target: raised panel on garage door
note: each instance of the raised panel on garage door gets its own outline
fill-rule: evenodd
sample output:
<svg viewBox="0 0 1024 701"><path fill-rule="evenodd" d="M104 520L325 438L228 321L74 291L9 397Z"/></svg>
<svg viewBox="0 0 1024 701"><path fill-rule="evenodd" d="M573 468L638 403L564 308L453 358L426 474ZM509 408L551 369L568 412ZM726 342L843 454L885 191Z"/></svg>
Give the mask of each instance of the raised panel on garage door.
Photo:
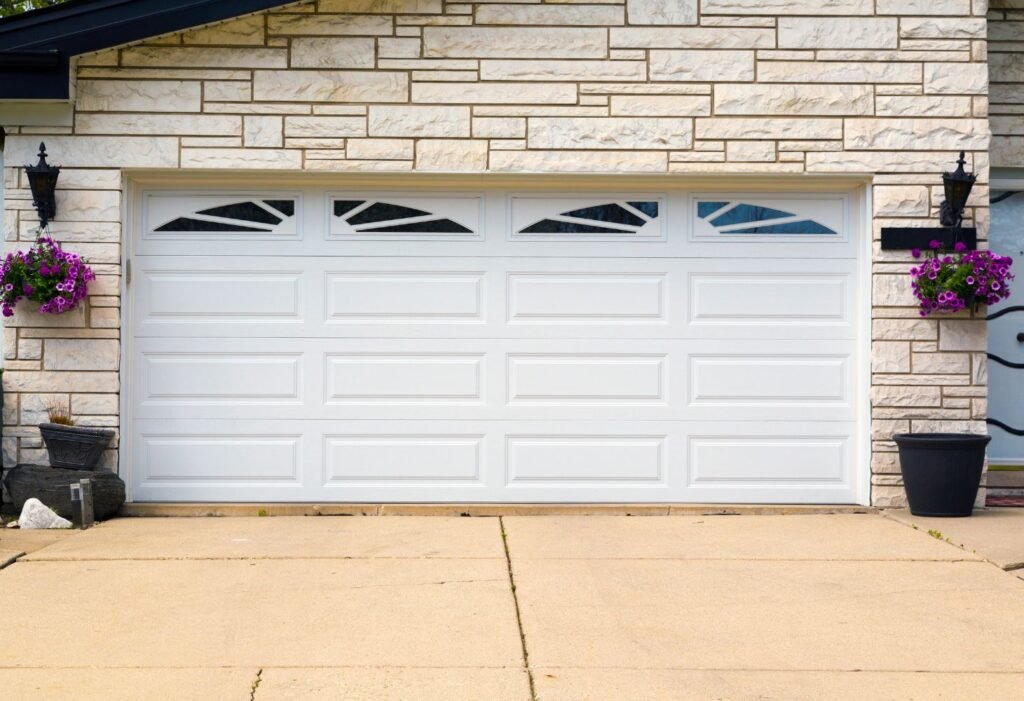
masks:
<svg viewBox="0 0 1024 701"><path fill-rule="evenodd" d="M242 501L851 502L861 498L861 362L857 198L849 193L780 193L749 191L417 189L299 189L287 191L158 191L144 193L133 248L125 458L134 500Z"/></svg>

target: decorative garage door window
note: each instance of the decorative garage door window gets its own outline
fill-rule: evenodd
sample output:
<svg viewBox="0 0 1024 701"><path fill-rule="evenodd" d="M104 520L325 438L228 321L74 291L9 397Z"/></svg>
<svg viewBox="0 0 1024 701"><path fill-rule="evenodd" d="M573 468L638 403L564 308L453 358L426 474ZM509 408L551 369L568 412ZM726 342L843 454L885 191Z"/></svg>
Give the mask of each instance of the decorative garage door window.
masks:
<svg viewBox="0 0 1024 701"><path fill-rule="evenodd" d="M273 239L298 237L297 212L300 200L298 196L276 194L244 194L209 196L199 195L150 195L146 199L147 238L159 239L163 238L176 239L200 236L205 239L216 238L234 239L243 238Z"/></svg>
<svg viewBox="0 0 1024 701"><path fill-rule="evenodd" d="M512 227L511 238L515 240L581 240L614 241L663 240L661 221L663 206L660 198L649 196L597 196L591 198L511 197Z"/></svg>
<svg viewBox="0 0 1024 701"><path fill-rule="evenodd" d="M779 199L739 195L716 195L705 198L694 198L695 219L694 234L696 238L745 239L824 237L840 237L845 228L845 200L838 198Z"/></svg>
<svg viewBox="0 0 1024 701"><path fill-rule="evenodd" d="M427 197L398 193L354 193L336 195L329 197L329 239L391 240L398 239L482 239L480 222L482 201L478 196L453 197L447 196Z"/></svg>

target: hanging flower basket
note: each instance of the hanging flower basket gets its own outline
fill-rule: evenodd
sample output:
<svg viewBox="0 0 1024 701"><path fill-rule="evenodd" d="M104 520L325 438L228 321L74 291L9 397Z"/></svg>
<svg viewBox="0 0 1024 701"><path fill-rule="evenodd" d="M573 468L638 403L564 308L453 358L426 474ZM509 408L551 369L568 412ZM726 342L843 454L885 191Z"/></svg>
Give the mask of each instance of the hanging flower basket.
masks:
<svg viewBox="0 0 1024 701"><path fill-rule="evenodd" d="M930 257L926 257L920 266L910 268L913 293L920 303L920 316L927 316L935 312L955 312L970 308L975 310L983 304L991 305L1009 297L1008 283L1015 278L1010 271L1013 262L1012 258L995 254L990 251L968 251L963 243L957 243L952 254L941 252L942 245L941 241L933 240L930 244ZM923 255L920 249L913 249L912 254L916 259Z"/></svg>
<svg viewBox="0 0 1024 701"><path fill-rule="evenodd" d="M88 282L95 280L95 274L80 256L63 250L60 243L42 235L27 252L19 251L8 254L0 271L0 307L5 317L13 316L16 304L23 299L40 303L39 312L49 314L61 314L75 309L88 293Z"/></svg>

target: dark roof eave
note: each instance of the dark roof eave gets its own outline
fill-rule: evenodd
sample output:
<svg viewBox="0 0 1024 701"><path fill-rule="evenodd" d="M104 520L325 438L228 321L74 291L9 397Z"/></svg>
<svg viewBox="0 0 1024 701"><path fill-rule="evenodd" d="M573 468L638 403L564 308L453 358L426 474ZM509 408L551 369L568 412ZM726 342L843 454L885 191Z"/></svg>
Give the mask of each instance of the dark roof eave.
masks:
<svg viewBox="0 0 1024 701"><path fill-rule="evenodd" d="M72 56L96 51L288 4L279 0L186 0L174 3L163 0L71 0L64 4L17 15L0 21L0 100L67 100L70 94L69 71Z"/></svg>

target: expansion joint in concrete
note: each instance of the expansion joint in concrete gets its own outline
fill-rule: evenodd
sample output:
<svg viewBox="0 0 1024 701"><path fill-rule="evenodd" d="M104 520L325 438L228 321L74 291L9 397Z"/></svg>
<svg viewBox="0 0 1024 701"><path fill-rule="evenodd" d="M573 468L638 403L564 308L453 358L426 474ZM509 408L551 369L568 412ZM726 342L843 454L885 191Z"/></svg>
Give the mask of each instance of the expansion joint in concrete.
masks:
<svg viewBox="0 0 1024 701"><path fill-rule="evenodd" d="M503 517L499 515L499 521L510 586L516 617L516 622L521 644L524 669L528 678L531 701L537 701L535 682L529 660L529 655L520 609L513 568L510 555L506 530Z"/></svg>

